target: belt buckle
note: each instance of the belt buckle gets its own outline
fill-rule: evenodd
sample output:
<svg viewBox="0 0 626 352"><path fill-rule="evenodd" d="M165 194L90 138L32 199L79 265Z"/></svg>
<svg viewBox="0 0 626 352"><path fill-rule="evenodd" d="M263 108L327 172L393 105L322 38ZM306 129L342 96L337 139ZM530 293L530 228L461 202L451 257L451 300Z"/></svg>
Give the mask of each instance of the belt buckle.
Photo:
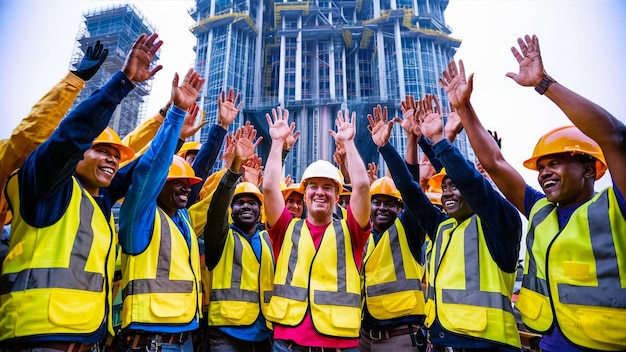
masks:
<svg viewBox="0 0 626 352"><path fill-rule="evenodd" d="M379 331L370 330L369 332L369 336L371 340L375 341L379 341L383 340L383 335L382 331L378 330ZM378 336L375 336L376 331Z"/></svg>
<svg viewBox="0 0 626 352"><path fill-rule="evenodd" d="M162 348L162 335L158 334L157 334L152 337L147 338L146 348L148 351L155 352L160 352Z"/></svg>

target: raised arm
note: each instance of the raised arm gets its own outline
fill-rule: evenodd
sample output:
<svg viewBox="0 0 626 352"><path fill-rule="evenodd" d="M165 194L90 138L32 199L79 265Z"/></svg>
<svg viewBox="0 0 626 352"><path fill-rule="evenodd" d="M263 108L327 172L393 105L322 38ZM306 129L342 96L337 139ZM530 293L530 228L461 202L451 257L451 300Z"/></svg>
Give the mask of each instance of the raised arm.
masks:
<svg viewBox="0 0 626 352"><path fill-rule="evenodd" d="M456 62L452 61L448 64L448 70L444 71L440 82L448 95L450 103L459 115L473 149L484 168L504 195L519 211L525 214L524 200L526 183L520 173L505 160L495 140L483 126L476 114L470 102L470 98L473 87L473 74L466 78L463 62L459 61L458 69Z"/></svg>
<svg viewBox="0 0 626 352"><path fill-rule="evenodd" d="M346 164L352 187L352 193L350 199L350 207L355 219L362 228L368 226L370 219L370 197L369 190L370 186L369 179L364 163L358 151L354 142L356 131L355 123L356 119L356 112L352 112L351 116L346 108L345 115L341 110L337 112L337 117L336 121L337 131L330 130L329 133L334 137L335 141L343 143L346 151Z"/></svg>
<svg viewBox="0 0 626 352"><path fill-rule="evenodd" d="M523 39L518 37L519 52L515 47L510 48L519 65L519 73L510 72L505 75L511 78L521 86L534 86L537 91L541 92L558 106L578 129L598 143L603 152L614 183L621 192L626 192L626 126L603 108L567 88L547 75L541 57L538 37L526 35Z"/></svg>
<svg viewBox="0 0 626 352"><path fill-rule="evenodd" d="M270 151L266 161L265 172L263 178L263 185L264 205L267 225L271 227L277 222L285 207L285 205L280 188L280 182L282 178L282 152L285 141L291 134L291 128L288 122L289 112L279 107L276 109L272 109L272 116L266 113L266 117L269 127L269 133L272 139Z"/></svg>

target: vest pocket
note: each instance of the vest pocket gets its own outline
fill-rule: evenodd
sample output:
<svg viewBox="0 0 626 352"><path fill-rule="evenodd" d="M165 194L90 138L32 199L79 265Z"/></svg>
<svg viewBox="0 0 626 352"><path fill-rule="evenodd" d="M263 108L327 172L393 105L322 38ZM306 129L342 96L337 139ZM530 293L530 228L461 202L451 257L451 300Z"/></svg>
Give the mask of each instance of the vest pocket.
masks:
<svg viewBox="0 0 626 352"><path fill-rule="evenodd" d="M457 307L449 304L445 308L445 319L441 320L448 320L453 327L460 332L480 332L485 330L487 326L487 308L465 305Z"/></svg>
<svg viewBox="0 0 626 352"><path fill-rule="evenodd" d="M522 288L519 295L515 306L520 312L524 316L532 320L537 320L540 314L543 303L545 297L531 290L525 289L527 288Z"/></svg>
<svg viewBox="0 0 626 352"><path fill-rule="evenodd" d="M413 292L402 292L398 293L391 294L387 297L383 297L382 300L383 306L386 311L394 313L411 313L418 304L415 293Z"/></svg>
<svg viewBox="0 0 626 352"><path fill-rule="evenodd" d="M268 318L272 318L275 320L280 320L285 317L289 307L289 301L285 298L278 296L274 295L271 299L267 313Z"/></svg>
<svg viewBox="0 0 626 352"><path fill-rule="evenodd" d="M582 308L578 309L580 318L578 322L582 327L583 332L592 340L613 345L618 345L620 340L622 343L621 349L626 343L626 333L624 327L624 321L626 321L626 312L615 309L604 309L601 307L593 307L589 308Z"/></svg>
<svg viewBox="0 0 626 352"><path fill-rule="evenodd" d="M159 294L151 294L150 301L150 308L153 314L158 317L166 318L179 317L185 314L186 306L184 297L176 296L161 293Z"/></svg>
<svg viewBox="0 0 626 352"><path fill-rule="evenodd" d="M224 319L235 323L240 322L249 308L250 308L248 304L244 304L243 302L237 302L240 303L235 308L232 304L228 308L223 303L220 307L220 313Z"/></svg>
<svg viewBox="0 0 626 352"><path fill-rule="evenodd" d="M347 328L352 329L356 327L360 326L360 309L356 308L344 307L330 307L330 316L332 325L339 328Z"/></svg>
<svg viewBox="0 0 626 352"><path fill-rule="evenodd" d="M49 302L48 316L51 323L58 326L66 326L87 325L83 327L85 331L89 331L98 327L101 322L101 318L96 321L92 321L96 311L103 312L104 305L103 296L99 293L75 290L71 290L71 292L55 291L51 292ZM91 325L87 324L91 322Z"/></svg>

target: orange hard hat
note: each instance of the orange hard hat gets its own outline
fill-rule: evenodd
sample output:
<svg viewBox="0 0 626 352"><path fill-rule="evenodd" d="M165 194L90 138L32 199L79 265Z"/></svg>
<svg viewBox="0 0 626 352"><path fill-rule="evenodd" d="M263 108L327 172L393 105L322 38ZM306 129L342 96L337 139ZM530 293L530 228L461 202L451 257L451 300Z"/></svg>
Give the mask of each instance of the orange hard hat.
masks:
<svg viewBox="0 0 626 352"><path fill-rule="evenodd" d="M434 192L438 192L441 193L442 189L441 185L444 178L447 174L445 168L442 168L439 173L436 174L431 177L428 182L429 190L432 188Z"/></svg>
<svg viewBox="0 0 626 352"><path fill-rule="evenodd" d="M190 184L193 185L202 181L202 179L195 176L195 173L193 169L185 160L186 159L174 154L172 163L170 166L169 171L167 177L167 181L175 179L188 179Z"/></svg>
<svg viewBox="0 0 626 352"><path fill-rule="evenodd" d="M258 198L261 203L263 203L263 196L258 187L252 183L250 182L240 182L236 187L234 193L233 199L237 197L239 195L245 194L249 194L253 195Z"/></svg>
<svg viewBox="0 0 626 352"><path fill-rule="evenodd" d="M389 177L385 176L375 180L370 187L370 196L379 195L385 195L393 197L401 201L402 199L401 195L399 191L396 187L394 181Z"/></svg>
<svg viewBox="0 0 626 352"><path fill-rule="evenodd" d="M118 134L114 130L108 127L93 141L92 145L103 144L111 145L113 147L118 150L120 154L120 158L119 162L121 163L125 161L130 160L134 157L135 153L132 149L127 146L123 144Z"/></svg>
<svg viewBox="0 0 626 352"><path fill-rule="evenodd" d="M176 155L186 158L187 153L191 151L193 151L197 152L201 149L202 145L203 144L197 141L189 141L184 143L179 151Z"/></svg>
<svg viewBox="0 0 626 352"><path fill-rule="evenodd" d="M534 170L538 169L536 163L539 158L549 155L564 153L570 153L571 155L582 154L593 157L596 161L596 180L602 177L608 168L602 151L598 144L574 126L563 126L552 130L542 136L537 143L534 150L531 158L523 162L524 167Z"/></svg>
<svg viewBox="0 0 626 352"><path fill-rule="evenodd" d="M286 186L285 187L284 182L281 181L281 190L283 197L285 200L294 192L304 195L301 188L300 184L298 183L291 184L290 186Z"/></svg>
<svg viewBox="0 0 626 352"><path fill-rule="evenodd" d="M428 198L431 202L432 203L436 205L442 206L441 197L442 196L441 187L438 189L432 186L429 186L429 187L426 193L425 193Z"/></svg>

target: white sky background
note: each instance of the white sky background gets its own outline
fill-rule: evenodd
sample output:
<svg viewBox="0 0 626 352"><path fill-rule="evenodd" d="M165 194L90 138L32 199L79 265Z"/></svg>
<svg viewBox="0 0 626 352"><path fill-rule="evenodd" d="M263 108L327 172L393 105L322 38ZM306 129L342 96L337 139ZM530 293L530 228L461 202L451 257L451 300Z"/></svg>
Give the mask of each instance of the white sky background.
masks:
<svg viewBox="0 0 626 352"><path fill-rule="evenodd" d="M518 66L510 51L518 37L528 34L538 34L546 71L556 80L602 106L622 121L626 122L626 95L623 91L626 80L626 41L623 37L626 32L626 0L451 0L445 14L447 23L453 30L452 36L463 41L456 58L464 60L467 72L475 72L472 103L486 128L497 131L502 138L503 152L508 161L520 171L530 185L537 188L536 173L521 167L522 162L530 156L536 142L542 134L556 127L570 122L547 98L539 96L532 88L521 87L504 75L509 71L517 72ZM0 127L0 138L8 138L12 130L29 111L33 104L66 74L83 12L88 10L118 3L118 1L40 0L0 0L0 78L0 106L3 112ZM161 50L161 63L165 68L156 75L147 111L149 115L157 111L168 99L174 71L182 75L193 65L195 38L188 30L193 23L186 10L195 4L192 0L167 1L132 1L157 29L164 44ZM597 182L597 190L611 184L608 174Z"/></svg>

